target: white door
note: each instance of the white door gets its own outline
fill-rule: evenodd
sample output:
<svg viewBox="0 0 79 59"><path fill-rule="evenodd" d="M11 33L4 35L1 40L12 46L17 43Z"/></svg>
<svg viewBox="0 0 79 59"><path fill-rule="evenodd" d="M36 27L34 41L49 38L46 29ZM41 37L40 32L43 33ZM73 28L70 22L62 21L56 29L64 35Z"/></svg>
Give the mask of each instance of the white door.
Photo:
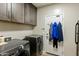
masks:
<svg viewBox="0 0 79 59"><path fill-rule="evenodd" d="M63 42L58 43L58 48L56 49L57 48L53 48L53 40L49 41L49 30L51 22L52 22L52 23L56 21L58 24L59 20L62 24L62 18L63 20L62 15L58 16L60 17L54 16L46 16L45 19L45 33L44 31L45 35L44 37L46 41L46 52L57 55L63 55Z"/></svg>

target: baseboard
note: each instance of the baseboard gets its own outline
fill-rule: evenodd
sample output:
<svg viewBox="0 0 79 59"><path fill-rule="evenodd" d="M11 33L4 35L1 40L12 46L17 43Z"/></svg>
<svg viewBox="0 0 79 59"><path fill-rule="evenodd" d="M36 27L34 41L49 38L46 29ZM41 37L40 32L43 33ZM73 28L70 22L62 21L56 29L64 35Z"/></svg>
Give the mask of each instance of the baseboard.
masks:
<svg viewBox="0 0 79 59"><path fill-rule="evenodd" d="M60 56L58 55L47 52L45 53L55 56Z"/></svg>

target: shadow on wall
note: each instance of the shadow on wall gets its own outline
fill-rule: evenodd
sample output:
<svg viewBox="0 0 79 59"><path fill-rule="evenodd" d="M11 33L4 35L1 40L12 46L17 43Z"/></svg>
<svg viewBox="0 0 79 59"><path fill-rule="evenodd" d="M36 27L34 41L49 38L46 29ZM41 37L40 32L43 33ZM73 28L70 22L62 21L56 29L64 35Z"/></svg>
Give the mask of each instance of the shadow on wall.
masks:
<svg viewBox="0 0 79 59"><path fill-rule="evenodd" d="M16 31L21 30L19 31L23 30L21 31L26 30L32 30L33 28L34 27L30 25L22 24L12 23L1 21L0 22L0 31Z"/></svg>

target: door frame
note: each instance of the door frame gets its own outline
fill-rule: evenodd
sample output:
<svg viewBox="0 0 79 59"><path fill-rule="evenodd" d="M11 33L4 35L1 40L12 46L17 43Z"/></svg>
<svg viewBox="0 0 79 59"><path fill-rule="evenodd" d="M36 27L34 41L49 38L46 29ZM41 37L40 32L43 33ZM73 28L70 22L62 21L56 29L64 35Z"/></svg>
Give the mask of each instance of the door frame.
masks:
<svg viewBox="0 0 79 59"><path fill-rule="evenodd" d="M47 37L46 30L46 25L50 25L50 21L48 24L46 24L47 20L46 22L47 19L46 18L50 19L50 17L56 16L58 15L51 15L49 16L45 16L45 26L44 24L45 28L44 34L44 38L46 41L46 46L49 46L49 34L48 35L48 39L45 38ZM63 17L64 19L63 14L60 14L61 17L62 15L62 25L63 23L62 29L64 26L64 24ZM54 55L58 55L56 54L55 54L48 52L47 48L49 47L45 47L47 53L53 54ZM62 54L60 55L64 55L64 48L62 48ZM63 37L64 35L64 28L63 30ZM49 31L47 32L49 33ZM48 21L49 21L49 20L48 19ZM63 41L63 43L64 43L64 42ZM64 47L64 44L63 45Z"/></svg>

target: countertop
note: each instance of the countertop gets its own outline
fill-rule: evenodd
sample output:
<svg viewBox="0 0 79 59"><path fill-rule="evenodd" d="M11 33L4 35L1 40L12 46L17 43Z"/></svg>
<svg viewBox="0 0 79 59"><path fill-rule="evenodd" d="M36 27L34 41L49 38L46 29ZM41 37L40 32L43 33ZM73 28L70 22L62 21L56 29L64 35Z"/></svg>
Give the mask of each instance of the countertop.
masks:
<svg viewBox="0 0 79 59"><path fill-rule="evenodd" d="M6 43L8 44L1 45L0 48L0 54L8 51L11 49L18 47L19 45L23 45L29 43L29 41L27 41L16 39L14 39L8 42Z"/></svg>
<svg viewBox="0 0 79 59"><path fill-rule="evenodd" d="M30 37L37 38L43 35L33 35L35 34L28 36L25 37Z"/></svg>

